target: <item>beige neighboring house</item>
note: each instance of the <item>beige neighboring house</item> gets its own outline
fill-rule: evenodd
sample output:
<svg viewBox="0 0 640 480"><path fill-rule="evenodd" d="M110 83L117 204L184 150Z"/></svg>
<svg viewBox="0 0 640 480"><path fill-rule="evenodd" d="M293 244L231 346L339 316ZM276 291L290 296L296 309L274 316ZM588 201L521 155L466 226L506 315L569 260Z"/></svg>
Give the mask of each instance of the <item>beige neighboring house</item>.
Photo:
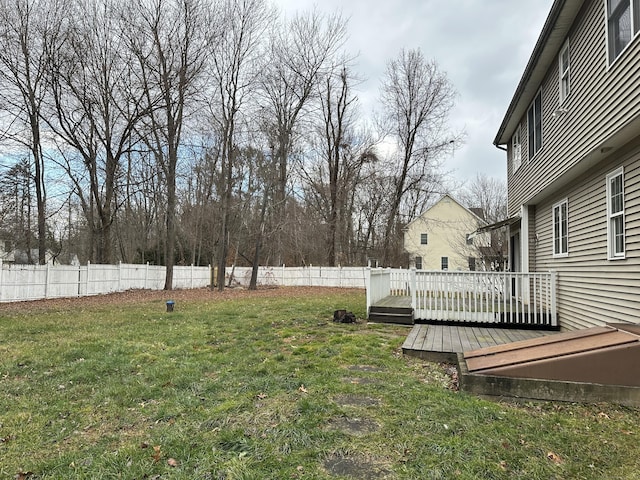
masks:
<svg viewBox="0 0 640 480"><path fill-rule="evenodd" d="M449 195L444 195L440 200L405 227L404 240L405 251L409 254L411 267L424 270L448 270L452 271L469 270L480 270L485 269L481 264L481 252L483 247L488 247L489 238L487 234L469 237L474 231L487 224L482 218Z"/></svg>

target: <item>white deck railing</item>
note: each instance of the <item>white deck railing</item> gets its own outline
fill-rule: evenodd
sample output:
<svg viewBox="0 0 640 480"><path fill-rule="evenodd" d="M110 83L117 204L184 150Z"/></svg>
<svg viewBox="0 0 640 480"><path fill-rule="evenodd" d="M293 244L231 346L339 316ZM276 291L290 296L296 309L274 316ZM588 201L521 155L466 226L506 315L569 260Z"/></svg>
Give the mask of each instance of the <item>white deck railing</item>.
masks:
<svg viewBox="0 0 640 480"><path fill-rule="evenodd" d="M504 323L536 326L557 326L556 297L556 272L541 273L493 272L461 272L371 269L367 286L367 309L386 296L410 296L415 318L430 321L484 323Z"/></svg>

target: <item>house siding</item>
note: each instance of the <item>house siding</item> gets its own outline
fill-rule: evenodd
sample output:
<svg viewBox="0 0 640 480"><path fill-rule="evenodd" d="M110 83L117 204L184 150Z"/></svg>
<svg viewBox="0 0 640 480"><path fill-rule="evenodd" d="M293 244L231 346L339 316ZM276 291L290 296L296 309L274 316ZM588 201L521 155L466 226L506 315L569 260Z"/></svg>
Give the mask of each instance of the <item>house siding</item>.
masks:
<svg viewBox="0 0 640 480"><path fill-rule="evenodd" d="M536 206L533 229L538 237L531 244L531 256L538 271L554 270L559 272L557 285L558 313L562 328L570 330L603 325L608 322L623 322L640 323L640 284L638 274L640 270L640 138L574 181L574 186L557 193ZM624 166L626 256L625 260L608 260L607 237L606 175L620 166ZM568 224L569 240L567 257L554 259L552 249L552 205L564 198L568 200Z"/></svg>
<svg viewBox="0 0 640 480"><path fill-rule="evenodd" d="M536 196L550 187L559 178L581 162L587 155L597 151L611 136L640 115L640 82L634 79L640 78L640 39L636 37L613 65L609 65L607 55L605 4L604 0L586 0L569 33L571 64L571 93L561 106L568 111L553 117L553 113L559 108L559 69L557 61L552 62L541 86L543 98L543 147L532 159L528 158L526 113L520 120L523 162L518 172L508 169L509 215L517 214L521 205L531 203ZM509 166L511 166L511 153L509 147Z"/></svg>

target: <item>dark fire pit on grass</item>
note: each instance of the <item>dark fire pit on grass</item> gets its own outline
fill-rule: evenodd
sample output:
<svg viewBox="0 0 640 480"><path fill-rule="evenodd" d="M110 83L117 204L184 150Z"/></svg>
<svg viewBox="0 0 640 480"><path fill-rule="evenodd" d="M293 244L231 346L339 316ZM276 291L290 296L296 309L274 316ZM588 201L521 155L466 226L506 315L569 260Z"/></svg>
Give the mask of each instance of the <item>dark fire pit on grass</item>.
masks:
<svg viewBox="0 0 640 480"><path fill-rule="evenodd" d="M346 310L336 310L333 317L333 321L339 323L355 323L356 319L355 315L351 312L347 312Z"/></svg>

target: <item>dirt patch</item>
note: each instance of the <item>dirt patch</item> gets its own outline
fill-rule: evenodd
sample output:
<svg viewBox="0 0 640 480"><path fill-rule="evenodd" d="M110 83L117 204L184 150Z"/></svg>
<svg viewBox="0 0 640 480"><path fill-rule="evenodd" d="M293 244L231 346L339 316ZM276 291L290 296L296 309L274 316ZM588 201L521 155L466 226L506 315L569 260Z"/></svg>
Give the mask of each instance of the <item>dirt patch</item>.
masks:
<svg viewBox="0 0 640 480"><path fill-rule="evenodd" d="M361 406L365 407L376 406L380 404L380 400L375 398L359 395L340 395L333 398L337 403L342 406Z"/></svg>
<svg viewBox="0 0 640 480"><path fill-rule="evenodd" d="M176 302L175 307L178 311L181 304L194 301L218 301L222 302L246 298L306 297L329 296L351 292L364 292L360 289L354 289L319 287L261 287L254 291L238 287L234 288L227 288L222 292L205 288L166 291L142 290L131 290L123 292L85 297L78 297L4 303L0 304L4 314L23 314L28 315L32 313L96 307L114 305L119 307L123 305L172 300Z"/></svg>
<svg viewBox="0 0 640 480"><path fill-rule="evenodd" d="M389 471L385 469L381 462L376 462L375 460L362 457L352 456L345 456L336 454L326 459L323 464L326 471L331 475L339 477L345 477L358 480L381 479L387 478Z"/></svg>
<svg viewBox="0 0 640 480"><path fill-rule="evenodd" d="M341 431L349 435L356 436L364 436L379 430L380 426L379 424L372 420L367 418L358 418L340 417L329 420L328 425L329 429Z"/></svg>

